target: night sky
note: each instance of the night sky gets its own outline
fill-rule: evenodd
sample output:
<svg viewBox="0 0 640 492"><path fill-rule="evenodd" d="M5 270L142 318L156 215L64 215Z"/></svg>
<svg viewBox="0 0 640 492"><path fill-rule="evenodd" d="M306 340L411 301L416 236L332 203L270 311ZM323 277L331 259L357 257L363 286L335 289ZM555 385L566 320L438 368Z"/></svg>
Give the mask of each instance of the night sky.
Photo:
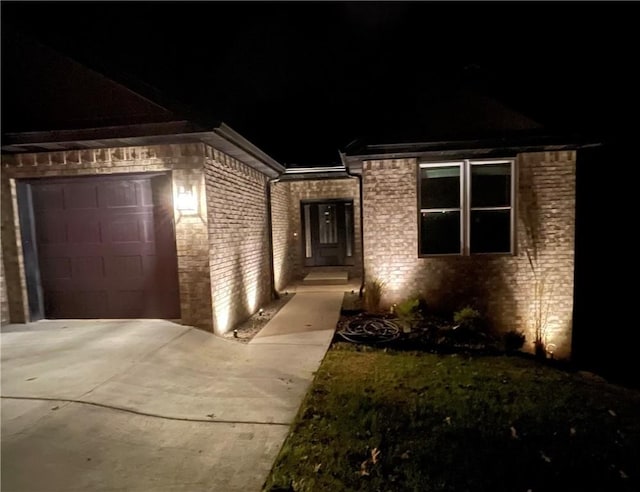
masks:
<svg viewBox="0 0 640 492"><path fill-rule="evenodd" d="M633 2L534 2L356 3L144 2L2 3L2 22L93 67L111 67L152 85L165 94L225 122L281 162L290 165L337 164L339 151L355 138L367 138L377 143L471 137L475 128L458 103L464 99L496 100L552 132L580 132L596 138L612 138L626 133L638 107L636 68L639 44ZM2 65L3 74L12 68Z"/></svg>

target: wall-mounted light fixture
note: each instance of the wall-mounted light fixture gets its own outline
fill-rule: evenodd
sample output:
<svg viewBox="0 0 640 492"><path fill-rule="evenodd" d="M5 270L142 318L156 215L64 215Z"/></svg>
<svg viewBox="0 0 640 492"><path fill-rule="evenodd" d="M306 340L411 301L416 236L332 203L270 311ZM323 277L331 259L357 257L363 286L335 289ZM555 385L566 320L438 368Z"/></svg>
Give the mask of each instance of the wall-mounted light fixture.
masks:
<svg viewBox="0 0 640 492"><path fill-rule="evenodd" d="M198 214L198 198L195 186L191 185L179 185L176 200L176 209L183 214Z"/></svg>

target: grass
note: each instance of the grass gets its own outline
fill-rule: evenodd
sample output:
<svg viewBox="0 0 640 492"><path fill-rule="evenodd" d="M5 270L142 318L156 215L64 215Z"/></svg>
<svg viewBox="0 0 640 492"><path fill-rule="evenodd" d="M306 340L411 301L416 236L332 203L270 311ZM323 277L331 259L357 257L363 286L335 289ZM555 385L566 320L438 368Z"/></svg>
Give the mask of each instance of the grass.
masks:
<svg viewBox="0 0 640 492"><path fill-rule="evenodd" d="M529 359L503 356L470 358L459 355L439 355L354 348L346 344L336 344L327 354L303 403L296 420L265 485L265 490L326 491L355 490L380 491L550 491L640 491L640 396L638 392L558 370Z"/></svg>

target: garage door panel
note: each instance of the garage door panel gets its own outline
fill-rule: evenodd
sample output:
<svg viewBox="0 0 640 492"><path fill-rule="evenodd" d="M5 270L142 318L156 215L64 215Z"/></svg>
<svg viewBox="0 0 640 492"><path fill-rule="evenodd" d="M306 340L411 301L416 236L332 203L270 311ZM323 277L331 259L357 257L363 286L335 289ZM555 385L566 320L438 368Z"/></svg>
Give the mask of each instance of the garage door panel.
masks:
<svg viewBox="0 0 640 492"><path fill-rule="evenodd" d="M45 245L54 244L66 244L68 241L68 233L66 221L64 219L55 217L49 217L42 225L39 229L38 239Z"/></svg>
<svg viewBox="0 0 640 492"><path fill-rule="evenodd" d="M38 193L32 195L34 211L50 211L61 210L65 208L64 203L64 188L58 185L38 184Z"/></svg>
<svg viewBox="0 0 640 492"><path fill-rule="evenodd" d="M171 190L166 176L144 177L137 175L134 179L118 177L71 178L32 182L32 191L42 286L45 294L45 317L91 318L154 317L179 318L179 301L174 229L172 219L172 207L160 206L155 200L171 204L171 197L158 194L158 189ZM46 208L51 203L57 208Z"/></svg>
<svg viewBox="0 0 640 492"><path fill-rule="evenodd" d="M65 207L67 209L95 209L99 208L98 201L98 189L95 184L85 183L79 183L77 184L69 184L64 187Z"/></svg>
<svg viewBox="0 0 640 492"><path fill-rule="evenodd" d="M109 314L107 292L102 290L84 291L45 291L45 310L49 313L48 316L52 318L66 318L68 312L72 311L74 314L73 318L102 318L111 317Z"/></svg>
<svg viewBox="0 0 640 492"><path fill-rule="evenodd" d="M105 270L104 259L101 257L78 257L73 259L73 275L79 282L83 282L89 285L92 285L96 282L101 282L105 277Z"/></svg>
<svg viewBox="0 0 640 492"><path fill-rule="evenodd" d="M108 307L108 296L107 291L102 290L86 291L75 291L75 302L80 305L80 317L93 318L99 318L108 317L109 310Z"/></svg>
<svg viewBox="0 0 640 492"><path fill-rule="evenodd" d="M44 304L45 312L49 316L55 318L63 317L64 314L74 307L75 301L72 296L72 292L50 290L46 285L43 285L44 293Z"/></svg>
<svg viewBox="0 0 640 492"><path fill-rule="evenodd" d="M71 258L66 257L58 258L52 257L54 258L47 258L43 261L41 263L40 267L42 275L44 279L72 279L72 263Z"/></svg>
<svg viewBox="0 0 640 492"><path fill-rule="evenodd" d="M111 292L111 297L112 305L115 306L114 311L114 317L128 318L133 317L152 317L157 310L156 301L148 297L146 292L142 289L135 290L131 289L126 290L117 290Z"/></svg>
<svg viewBox="0 0 640 492"><path fill-rule="evenodd" d="M122 255L118 256L114 256L112 260L112 264L110 271L116 276L129 279L139 277L139 278L144 277L143 258L141 255Z"/></svg>
<svg viewBox="0 0 640 492"><path fill-rule="evenodd" d="M123 180L121 181L111 182L106 184L102 190L102 195L104 206L109 209L112 208L139 208L142 204L142 194L140 191L140 182L134 181L127 181Z"/></svg>
<svg viewBox="0 0 640 492"><path fill-rule="evenodd" d="M71 220L67 223L68 237L69 242L73 243L84 244L88 243L95 244L101 244L103 241L100 221L95 219L84 219L79 217L75 220Z"/></svg>
<svg viewBox="0 0 640 492"><path fill-rule="evenodd" d="M121 219L110 222L108 228L110 235L110 239L112 243L119 243L144 242L141 230L142 228L139 220L135 216L133 218L126 220Z"/></svg>

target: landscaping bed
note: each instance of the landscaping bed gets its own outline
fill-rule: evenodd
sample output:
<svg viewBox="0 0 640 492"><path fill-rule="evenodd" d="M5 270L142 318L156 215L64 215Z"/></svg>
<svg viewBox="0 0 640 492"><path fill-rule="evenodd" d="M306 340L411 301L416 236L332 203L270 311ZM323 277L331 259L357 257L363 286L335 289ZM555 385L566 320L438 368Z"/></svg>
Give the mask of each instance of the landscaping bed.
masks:
<svg viewBox="0 0 640 492"><path fill-rule="evenodd" d="M223 337L229 339L243 343L248 343L278 312L281 309L292 299L295 294L286 293L280 295L280 297L271 301L268 305L259 310L233 330L223 334Z"/></svg>

